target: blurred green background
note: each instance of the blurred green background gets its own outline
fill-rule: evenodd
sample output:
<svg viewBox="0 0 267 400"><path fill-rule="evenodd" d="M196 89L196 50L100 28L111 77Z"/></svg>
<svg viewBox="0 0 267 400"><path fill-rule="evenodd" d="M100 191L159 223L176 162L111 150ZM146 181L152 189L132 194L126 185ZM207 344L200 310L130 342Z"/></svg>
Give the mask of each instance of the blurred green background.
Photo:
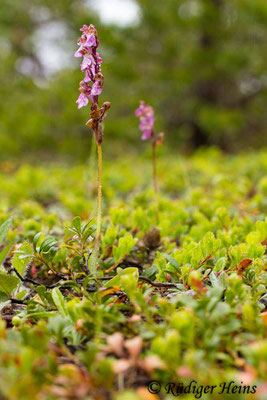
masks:
<svg viewBox="0 0 267 400"><path fill-rule="evenodd" d="M0 0L0 88L1 92L0 111L0 159L36 158L36 160L61 158L82 160L87 158L90 151L91 131L84 125L88 118L89 108L78 110L75 102L78 96L78 87L83 75L79 68L80 59L73 59L80 27L84 24L94 23L97 27L101 41L99 50L104 59L103 68L105 84L101 100L111 101L112 107L105 125L105 145L110 155L143 150L147 145L141 142L138 122L134 115L140 98L153 105L157 114L156 130L166 132L167 150L188 152L200 146L216 145L227 151L235 151L266 146L267 67L267 0L68 0Z"/></svg>

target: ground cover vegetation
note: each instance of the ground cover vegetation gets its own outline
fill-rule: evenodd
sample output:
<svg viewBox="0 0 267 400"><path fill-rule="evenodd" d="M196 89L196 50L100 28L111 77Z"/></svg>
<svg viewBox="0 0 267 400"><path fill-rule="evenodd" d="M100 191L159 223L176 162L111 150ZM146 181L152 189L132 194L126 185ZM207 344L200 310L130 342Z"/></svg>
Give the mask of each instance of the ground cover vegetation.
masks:
<svg viewBox="0 0 267 400"><path fill-rule="evenodd" d="M88 261L94 248L95 226L95 197L97 190L94 165L58 166L22 166L15 169L13 163L1 163L0 185L1 189L0 212L1 268L0 373L1 383L0 391L2 399L141 399L172 398L163 392L157 396L147 390L147 383L154 379L162 383L197 381L199 385L217 385L234 380L240 385L257 386L256 394L231 393L231 399L264 399L267 345L266 338L266 249L267 225L264 216L266 204L266 151L228 157L215 148L198 152L189 158L159 157L158 162L159 192L155 198L151 177L151 159L104 161L103 178L103 216L99 263L96 271L89 271ZM206 399L229 398L229 394L205 394ZM184 394L185 398L194 399L196 394Z"/></svg>

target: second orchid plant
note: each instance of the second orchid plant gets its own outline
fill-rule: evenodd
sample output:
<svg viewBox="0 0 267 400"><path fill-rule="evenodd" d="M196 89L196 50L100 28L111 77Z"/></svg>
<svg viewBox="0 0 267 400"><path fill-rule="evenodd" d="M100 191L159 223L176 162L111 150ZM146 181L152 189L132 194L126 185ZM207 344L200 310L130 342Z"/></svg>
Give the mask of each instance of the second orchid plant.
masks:
<svg viewBox="0 0 267 400"><path fill-rule="evenodd" d="M156 161L156 146L163 144L164 138L164 133L159 133L156 137L154 126L155 121L154 112L153 108L149 105L147 105L144 101L140 101L140 105L135 114L140 119L140 123L139 127L142 132L142 140L150 140L152 147L152 156L153 176L154 190L157 194L158 188L157 176Z"/></svg>
<svg viewBox="0 0 267 400"><path fill-rule="evenodd" d="M102 152L103 128L102 123L106 116L111 105L110 102L105 102L99 107L99 96L102 91L104 83L104 77L101 71L102 60L97 50L99 43L98 34L96 28L92 25L85 25L80 29L82 34L78 41L79 49L75 52L75 57L82 57L81 71L85 73L84 79L80 83L80 94L77 103L79 108L87 106L90 100L91 106L90 118L86 124L88 126L93 130L98 150L98 196L97 219L97 225L95 245L95 250L99 252L101 228L102 210Z"/></svg>

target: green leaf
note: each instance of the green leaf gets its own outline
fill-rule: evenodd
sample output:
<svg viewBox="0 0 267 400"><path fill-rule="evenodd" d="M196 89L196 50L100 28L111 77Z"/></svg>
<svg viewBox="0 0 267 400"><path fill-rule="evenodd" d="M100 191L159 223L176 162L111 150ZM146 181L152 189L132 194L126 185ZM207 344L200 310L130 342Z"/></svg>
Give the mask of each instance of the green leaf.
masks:
<svg viewBox="0 0 267 400"><path fill-rule="evenodd" d="M9 296L5 295L7 294L1 291L0 292L0 303L5 302L9 300Z"/></svg>
<svg viewBox="0 0 267 400"><path fill-rule="evenodd" d="M207 232L204 237L203 239L203 243L206 250L206 254L208 255L212 253L213 247L214 241L215 243L215 238L213 233L211 232Z"/></svg>
<svg viewBox="0 0 267 400"><path fill-rule="evenodd" d="M37 246L39 239L42 234L42 232L39 232L34 236L33 241L34 250L36 251Z"/></svg>
<svg viewBox="0 0 267 400"><path fill-rule="evenodd" d="M20 282L19 278L15 276L7 274L3 272L0 272L0 291L5 293L7 296L11 297L12 292L16 289Z"/></svg>
<svg viewBox="0 0 267 400"><path fill-rule="evenodd" d="M12 217L11 217L5 221L0 227L0 244L2 243L6 236L12 224Z"/></svg>
<svg viewBox="0 0 267 400"><path fill-rule="evenodd" d="M6 258L13 245L11 244L7 246L2 250L2 252L0 254L0 266Z"/></svg>
<svg viewBox="0 0 267 400"><path fill-rule="evenodd" d="M130 233L126 233L125 236L120 238L119 241L118 246L114 246L113 249L113 254L116 262L117 262L127 256L131 251L135 245L136 241L136 239L134 239Z"/></svg>
<svg viewBox="0 0 267 400"><path fill-rule="evenodd" d="M220 286L219 281L215 273L212 271L209 276L211 283L213 287L218 287Z"/></svg>
<svg viewBox="0 0 267 400"><path fill-rule="evenodd" d="M102 237L102 241L105 245L106 246L113 246L118 234L118 226L116 226L110 225L107 229L105 233L104 237Z"/></svg>
<svg viewBox="0 0 267 400"><path fill-rule="evenodd" d="M164 256L170 263L174 268L179 269L180 267L176 259L172 257L171 257L167 254L163 254Z"/></svg>
<svg viewBox="0 0 267 400"><path fill-rule="evenodd" d="M25 289L21 291L17 294L16 295L16 299L23 299L27 294L27 290Z"/></svg>
<svg viewBox="0 0 267 400"><path fill-rule="evenodd" d="M90 257L88 267L91 274L95 277L96 277L97 273L97 268L99 260L98 254L94 248Z"/></svg>
<svg viewBox="0 0 267 400"><path fill-rule="evenodd" d="M43 253L48 253L53 247L57 245L57 242L53 236L47 236L41 244L40 246L40 250L39 251Z"/></svg>
<svg viewBox="0 0 267 400"><path fill-rule="evenodd" d="M220 257L216 262L214 269L215 272L221 271L225 268L227 260L227 258L225 257Z"/></svg>
<svg viewBox="0 0 267 400"><path fill-rule="evenodd" d="M59 289L57 287L52 290L52 297L55 304L58 310L62 316L67 316L69 315L67 307L64 296L62 294Z"/></svg>
<svg viewBox="0 0 267 400"><path fill-rule="evenodd" d="M120 268L117 269L117 275L109 281L105 283L104 287L109 287L116 286L120 287L120 283L122 276L128 276L133 278L136 282L137 284L139 277L139 272L137 268L133 267L129 267L124 269Z"/></svg>
<svg viewBox="0 0 267 400"><path fill-rule="evenodd" d="M9 306L10 302L9 297L4 294L5 293L0 292L0 313L8 304Z"/></svg>
<svg viewBox="0 0 267 400"><path fill-rule="evenodd" d="M36 288L36 291L38 294L43 303L50 306L54 306L54 302L53 300L51 291L47 291L45 286L44 286L41 285Z"/></svg>
<svg viewBox="0 0 267 400"><path fill-rule="evenodd" d="M49 312L43 311L39 311L41 312L35 312L29 313L28 312L27 317L35 318L39 319L48 318L56 317L58 315L54 312L48 311Z"/></svg>
<svg viewBox="0 0 267 400"><path fill-rule="evenodd" d="M33 252L32 248L29 242L25 241L21 246L17 252L15 252L15 254L12 260L12 265L19 273L19 274L23 276L27 267L31 260Z"/></svg>
<svg viewBox="0 0 267 400"><path fill-rule="evenodd" d="M81 232L81 218L78 216L77 216L73 218L72 223L72 224L76 230L79 235Z"/></svg>

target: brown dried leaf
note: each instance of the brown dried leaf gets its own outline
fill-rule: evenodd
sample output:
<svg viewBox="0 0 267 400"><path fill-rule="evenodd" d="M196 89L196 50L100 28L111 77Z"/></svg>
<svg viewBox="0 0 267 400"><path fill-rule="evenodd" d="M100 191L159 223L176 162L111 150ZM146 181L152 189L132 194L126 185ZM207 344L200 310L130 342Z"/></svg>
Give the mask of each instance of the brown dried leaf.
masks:
<svg viewBox="0 0 267 400"><path fill-rule="evenodd" d="M237 267L237 271L239 275L242 275L245 270L252 264L253 260L249 258L246 258L242 259Z"/></svg>

